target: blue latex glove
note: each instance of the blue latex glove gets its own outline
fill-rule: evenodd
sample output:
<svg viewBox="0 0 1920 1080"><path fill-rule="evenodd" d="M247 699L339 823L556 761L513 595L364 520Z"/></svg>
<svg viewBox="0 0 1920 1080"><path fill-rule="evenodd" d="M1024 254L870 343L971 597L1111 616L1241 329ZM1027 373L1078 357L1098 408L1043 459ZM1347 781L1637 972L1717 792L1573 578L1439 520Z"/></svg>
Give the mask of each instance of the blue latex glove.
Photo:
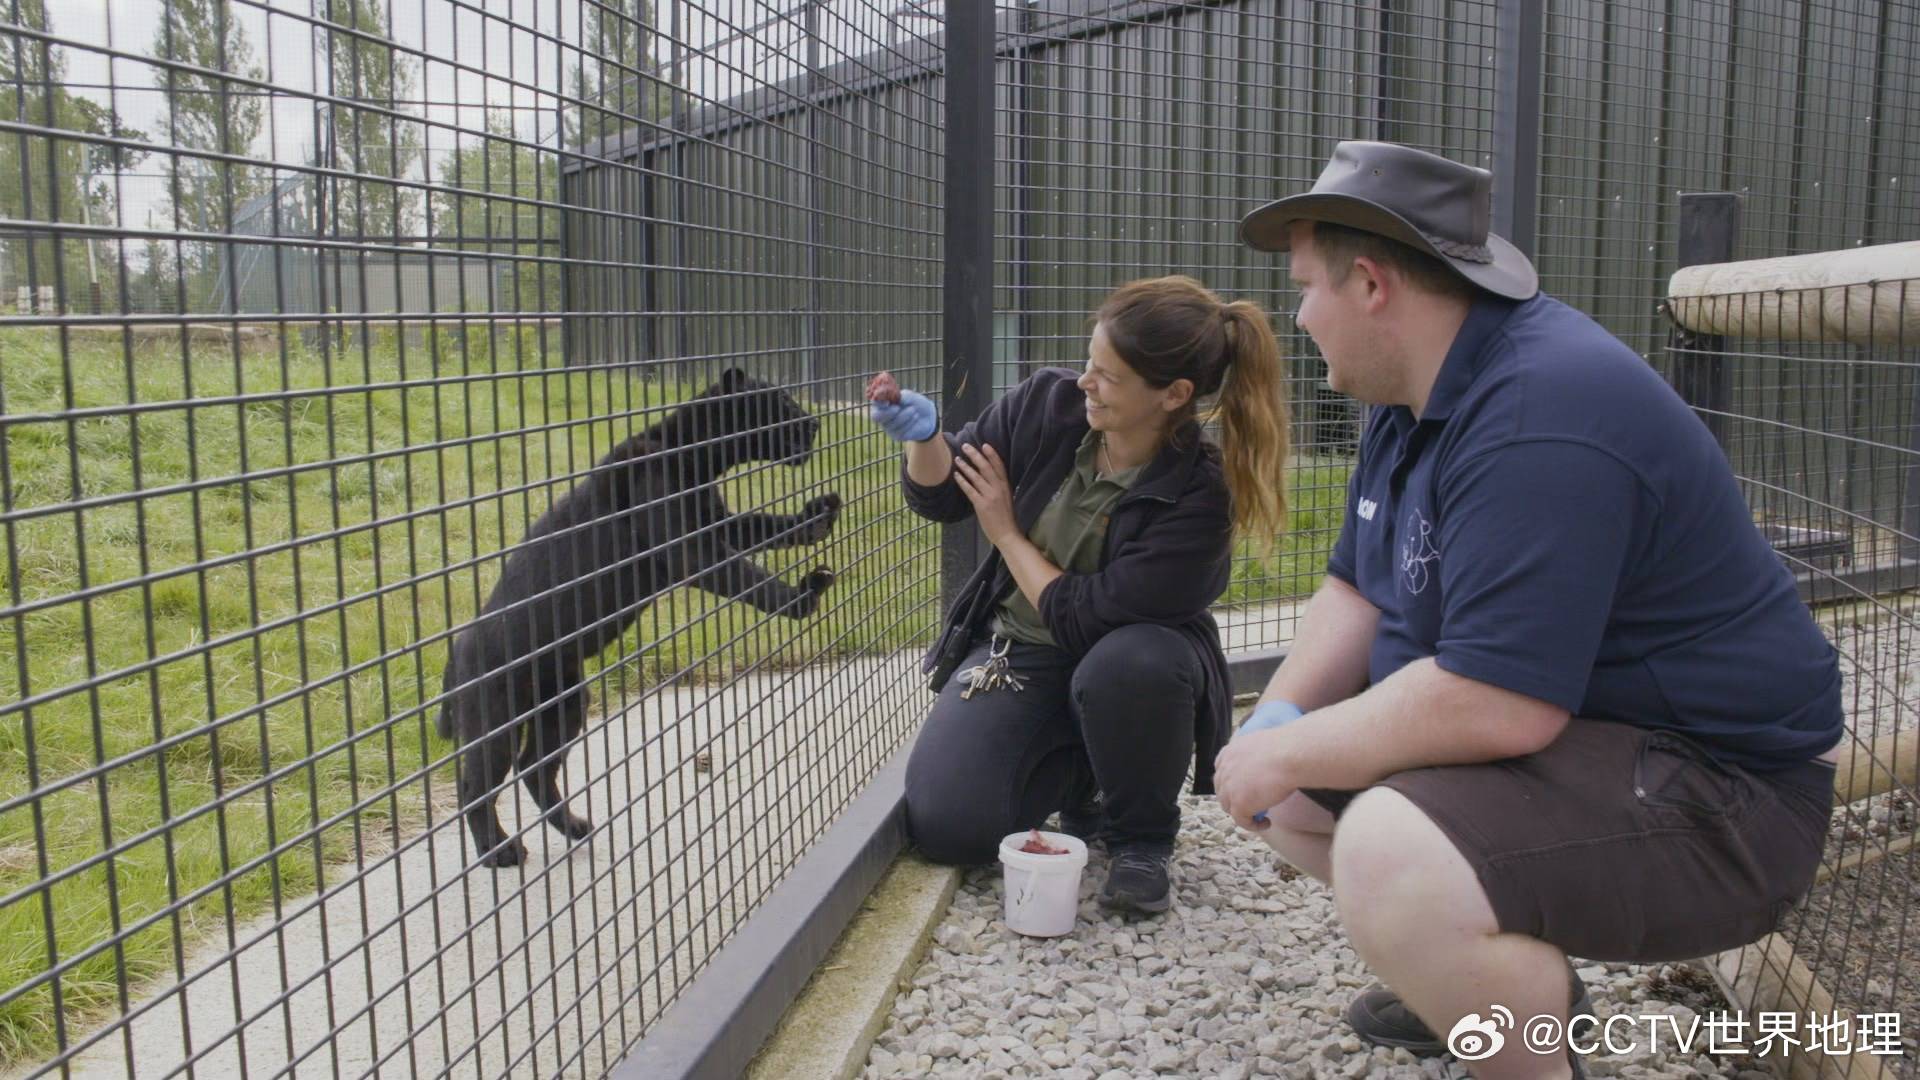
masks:
<svg viewBox="0 0 1920 1080"><path fill-rule="evenodd" d="M893 404L875 401L870 403L870 417L889 437L899 442L917 442L932 438L938 431L937 413L934 403L926 396L911 390L901 389L899 404Z"/></svg>
<svg viewBox="0 0 1920 1080"><path fill-rule="evenodd" d="M1252 714L1235 733L1235 739L1240 735L1282 726L1305 715L1305 711L1295 704L1284 700L1275 700L1262 703L1256 707ZM1252 821L1263 826L1269 822L1268 813L1263 812L1253 815Z"/></svg>
<svg viewBox="0 0 1920 1080"><path fill-rule="evenodd" d="M1283 700L1276 700L1261 703L1236 732L1235 736L1281 726L1303 716L1306 712L1296 704Z"/></svg>

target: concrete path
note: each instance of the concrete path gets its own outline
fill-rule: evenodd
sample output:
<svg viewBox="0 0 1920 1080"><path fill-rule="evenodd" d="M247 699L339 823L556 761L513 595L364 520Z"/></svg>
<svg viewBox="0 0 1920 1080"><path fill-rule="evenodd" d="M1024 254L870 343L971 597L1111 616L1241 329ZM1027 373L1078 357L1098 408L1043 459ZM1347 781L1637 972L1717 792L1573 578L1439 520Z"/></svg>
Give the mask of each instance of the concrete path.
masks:
<svg viewBox="0 0 1920 1080"><path fill-rule="evenodd" d="M600 829L577 846L541 824L518 786L498 804L507 827L526 830L527 864L506 870L471 869L464 830L437 808L432 826L388 853L331 869L324 896L289 899L282 914L259 918L211 941L187 958L188 981L149 986L125 1029L112 1031L70 1060L78 1077L239 1076L599 1076L791 865L899 741L927 704L915 657L895 655L770 675L747 674L724 686L661 689L592 729L567 758L567 790ZM418 787L401 798L423 801Z"/></svg>

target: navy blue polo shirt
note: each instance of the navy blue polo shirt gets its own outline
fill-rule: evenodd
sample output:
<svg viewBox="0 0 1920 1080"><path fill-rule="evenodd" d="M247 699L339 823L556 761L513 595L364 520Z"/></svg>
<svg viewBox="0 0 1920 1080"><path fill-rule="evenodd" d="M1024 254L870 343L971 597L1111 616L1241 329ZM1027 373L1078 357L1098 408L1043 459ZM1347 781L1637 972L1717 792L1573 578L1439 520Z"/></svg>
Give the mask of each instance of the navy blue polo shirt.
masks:
<svg viewBox="0 0 1920 1080"><path fill-rule="evenodd" d="M1802 762L1834 746L1844 732L1837 655L1797 596L1790 572L1758 530L1724 456L1704 425L1649 365L1587 316L1542 293L1520 304L1486 297L1476 301L1443 363L1421 417L1402 406L1373 409L1351 480L1346 520L1327 567L1382 612L1369 658L1374 683L1416 659L1431 657L1445 670L1561 706L1574 715L1682 732L1723 761L1762 771Z"/></svg>

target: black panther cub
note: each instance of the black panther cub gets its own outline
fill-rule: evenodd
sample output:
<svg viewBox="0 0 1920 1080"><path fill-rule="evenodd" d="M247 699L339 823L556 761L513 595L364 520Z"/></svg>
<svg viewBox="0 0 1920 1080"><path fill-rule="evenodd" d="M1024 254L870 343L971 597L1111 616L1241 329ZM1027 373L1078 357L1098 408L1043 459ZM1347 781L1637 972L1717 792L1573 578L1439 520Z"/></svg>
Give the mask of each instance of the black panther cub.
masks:
<svg viewBox="0 0 1920 1080"><path fill-rule="evenodd" d="M588 704L582 665L621 636L643 606L672 588L688 585L797 619L811 615L834 578L829 568L815 568L796 588L769 575L748 556L756 550L820 542L830 535L843 504L836 493L813 498L798 515L727 512L718 484L727 469L752 460L801 465L810 457L820 423L786 393L735 369L662 421L611 450L578 485L537 520L505 564L500 579L479 616L454 638L445 674L439 734L462 741L458 788L469 830L486 865L505 868L525 859L525 845L502 829L493 801L515 768L547 822L577 840L591 834L591 823L566 811L558 780L565 746L583 730Z"/></svg>

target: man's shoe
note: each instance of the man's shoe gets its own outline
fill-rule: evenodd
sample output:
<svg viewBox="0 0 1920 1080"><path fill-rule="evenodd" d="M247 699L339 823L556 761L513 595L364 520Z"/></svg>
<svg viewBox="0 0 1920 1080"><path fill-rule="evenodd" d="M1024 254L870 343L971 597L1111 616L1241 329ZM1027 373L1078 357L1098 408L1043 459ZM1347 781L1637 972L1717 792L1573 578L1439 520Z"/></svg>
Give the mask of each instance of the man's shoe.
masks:
<svg viewBox="0 0 1920 1080"><path fill-rule="evenodd" d="M1351 1001L1347 1010L1347 1021L1360 1038L1375 1045L1405 1049L1417 1056L1435 1056L1448 1052L1444 1039L1434 1034L1392 991L1381 986L1361 992ZM1591 1016L1593 1012L1592 1000L1584 984L1569 965L1570 1016ZM1573 1034L1583 1036L1591 1027L1594 1021L1588 1020L1573 1025Z"/></svg>
<svg viewBox="0 0 1920 1080"><path fill-rule="evenodd" d="M1170 855L1147 850L1122 848L1114 853L1107 877L1099 895L1099 902L1103 907L1114 910L1154 913L1164 912L1171 906Z"/></svg>

